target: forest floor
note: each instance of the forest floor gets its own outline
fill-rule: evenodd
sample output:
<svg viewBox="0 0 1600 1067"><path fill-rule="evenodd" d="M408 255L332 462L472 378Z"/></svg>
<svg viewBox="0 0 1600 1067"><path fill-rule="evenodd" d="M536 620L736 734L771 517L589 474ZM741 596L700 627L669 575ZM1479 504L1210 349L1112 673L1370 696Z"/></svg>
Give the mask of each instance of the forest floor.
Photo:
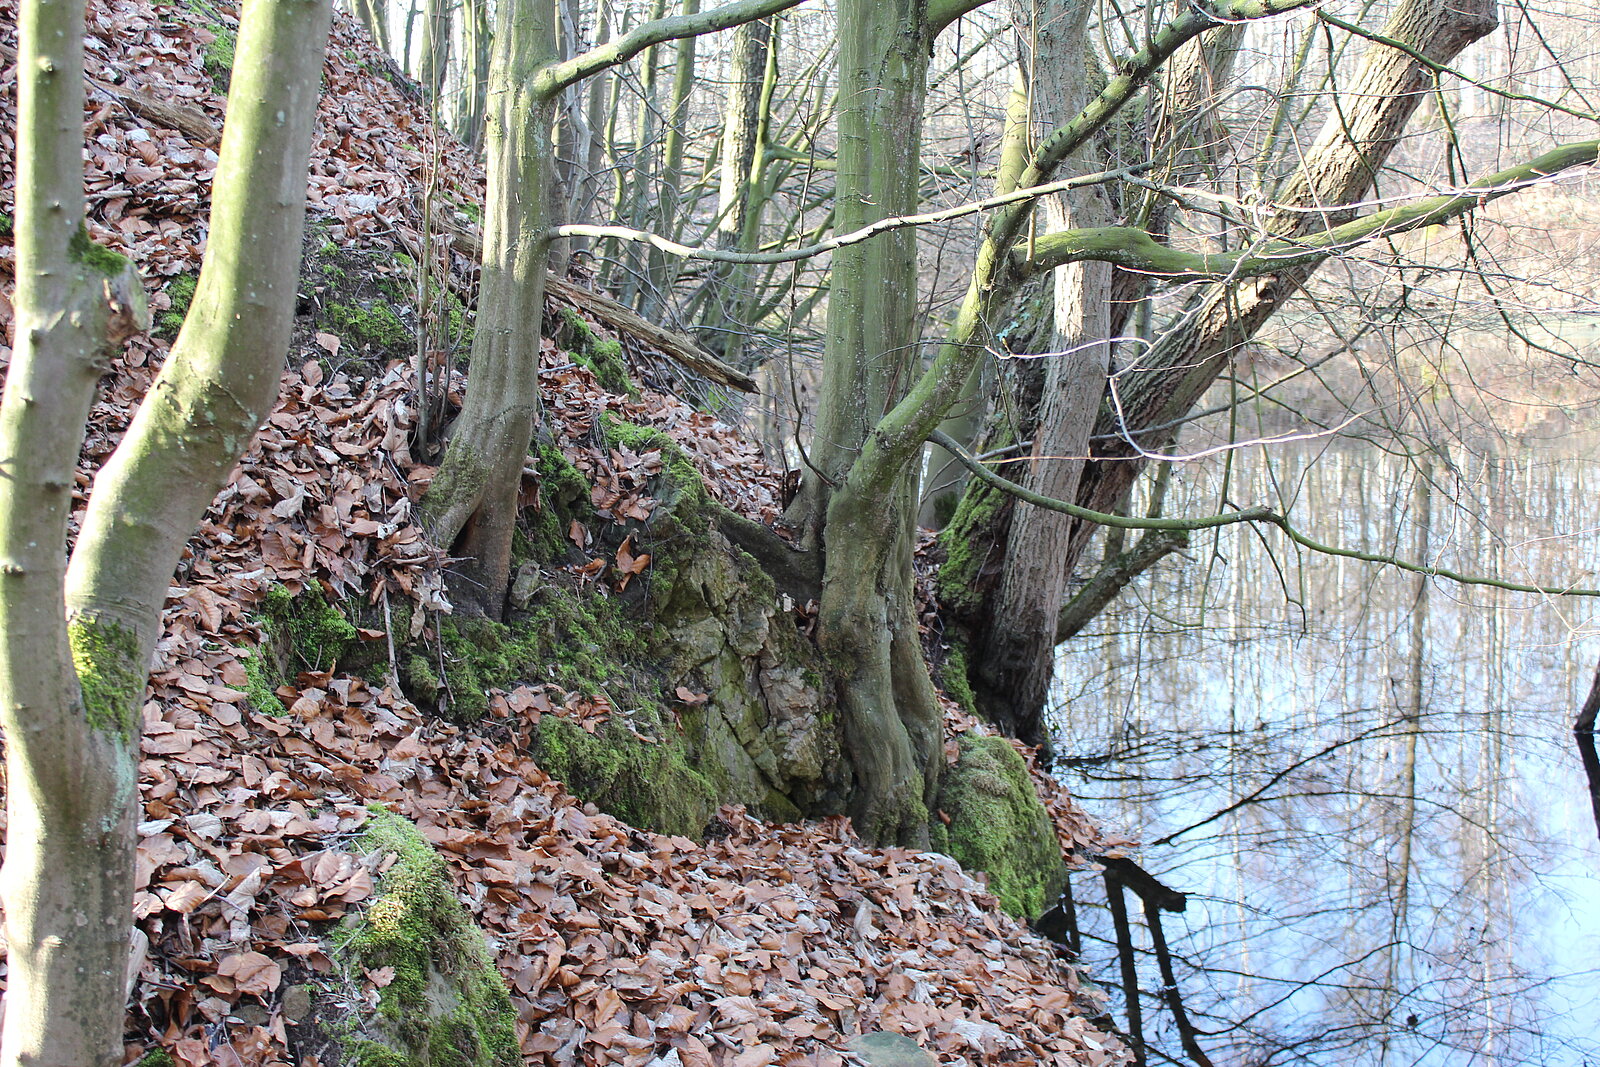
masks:
<svg viewBox="0 0 1600 1067"><path fill-rule="evenodd" d="M527 1062L713 1065L845 1064L849 1037L878 1028L909 1035L945 1062L1087 1064L1124 1062L1123 1044L1088 1021L1102 999L1053 946L1001 911L982 885L940 854L864 847L843 819L777 827L724 808L718 833L701 842L639 831L579 801L526 757L527 735L540 715L570 715L590 730L611 711L601 696L537 683L491 694L491 715L469 729L419 711L395 682L392 650L449 610L442 558L414 522L414 509L434 470L410 454L416 395L408 361L384 351L383 324L350 320L340 329L300 327L275 410L191 542L173 583L143 720L134 989L127 1026L127 1062L163 1048L178 1065L318 1065L318 1055L294 1044L310 988L370 1005L390 976L376 970L334 990L329 931L371 898L384 855L356 856L347 846L379 804L414 820L447 861L460 896L489 937L519 1016L518 1035ZM87 177L93 236L139 263L165 330L135 339L107 374L78 472L80 503L159 367L201 258L226 72L228 6L96 0L90 4ZM421 221L422 192L470 231L483 184L467 153L381 72L385 64L353 22L340 15L331 46L311 171L310 251L371 265L360 285L415 286L397 254L431 247L458 287L469 293L474 266ZM589 430L603 413L660 428L682 446L719 500L757 521L776 517L779 477L733 428L665 393L612 394L546 344L545 408L553 437L596 486L593 525L648 511L652 456L594 447ZM269 693L262 685L264 600L309 590L406 624L408 633L368 624L361 672L315 662ZM0 273L9 291L15 75L8 71L0 127ZM1065 848L1114 848L1046 775L1035 774ZM639 564L626 548L567 568L571 579L617 588ZM0 0L0 40L15 47L15 0ZM982 728L951 705L949 735ZM415 308L401 308L406 343L414 344Z"/></svg>

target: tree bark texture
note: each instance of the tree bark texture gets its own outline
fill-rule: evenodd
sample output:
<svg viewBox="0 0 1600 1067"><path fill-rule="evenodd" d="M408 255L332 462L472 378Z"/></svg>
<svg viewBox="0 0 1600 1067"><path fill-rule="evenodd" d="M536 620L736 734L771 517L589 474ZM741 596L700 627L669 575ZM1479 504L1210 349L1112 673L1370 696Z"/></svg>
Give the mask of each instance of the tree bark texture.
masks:
<svg viewBox="0 0 1600 1067"><path fill-rule="evenodd" d="M922 659L911 592L911 548L918 473L910 462L875 464L851 477L869 432L882 414L903 395L917 362L915 233L904 228L834 252L822 386L810 457L812 471L790 513L808 544L825 552L818 639L840 682L840 708L855 777L852 810L858 830L872 841L917 843L926 840L928 809L937 781L940 723L937 703ZM918 201L920 134L931 40L925 0L847 0L839 5L840 73L835 227L845 232L883 218L912 212Z"/></svg>
<svg viewBox="0 0 1600 1067"><path fill-rule="evenodd" d="M763 179L763 100L770 100L775 35L774 20L762 20L744 25L735 32L728 97L724 114L720 162L716 247L726 250L749 250L759 229L759 197L757 187ZM744 357L744 334L750 325L741 311L752 305L753 272L747 265L713 263L707 280L708 292L701 334L703 342L726 361L747 370L753 367Z"/></svg>
<svg viewBox="0 0 1600 1067"><path fill-rule="evenodd" d="M210 241L195 300L177 343L118 448L97 478L70 567L61 567L76 458L103 361L144 319L142 292L127 260L89 244L82 220L82 0L22 5L19 103L17 344L0 410L0 454L17 457L0 481L0 710L8 737L8 848L1 881L11 970L0 1064L63 1067L120 1063L132 895L139 708L170 577L183 545L275 398L294 307L311 133L331 6L326 0L249 1L244 5L213 201Z"/></svg>
<svg viewBox="0 0 1600 1067"><path fill-rule="evenodd" d="M1062 514L1019 503L1013 511L993 622L968 665L981 712L1014 736L1039 744L1048 741L1042 718L1053 672L1056 621L1072 570L1068 548L1073 520ZM1030 461L1022 483L1037 494L1072 500L1089 450L1089 440L1105 385L1109 359L1111 268L1107 263L1085 262L1054 271L1053 332ZM1036 0L1021 12L1025 40L1032 43L1033 105L1048 130L1079 112L1088 99L1084 58L1089 52L1086 28L1091 6L1086 0ZM1109 223L1112 212L1097 186L1051 197L1043 204L1046 232ZM1085 173L1100 169L1087 145L1066 164Z"/></svg>

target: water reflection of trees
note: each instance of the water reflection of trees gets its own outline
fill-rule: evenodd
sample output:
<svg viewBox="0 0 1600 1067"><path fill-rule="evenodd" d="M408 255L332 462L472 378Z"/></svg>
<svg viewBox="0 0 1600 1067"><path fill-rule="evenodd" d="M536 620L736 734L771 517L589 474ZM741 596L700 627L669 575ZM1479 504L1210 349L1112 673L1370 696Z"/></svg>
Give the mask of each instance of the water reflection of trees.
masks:
<svg viewBox="0 0 1600 1067"><path fill-rule="evenodd" d="M1158 574L1123 609L1063 655L1063 773L1113 822L1145 829L1144 866L1192 898L1188 914L1167 931L1187 970L1179 982L1216 1063L1579 1063L1598 1054L1591 962L1600 958L1600 886L1587 798L1568 732L1592 670L1574 639L1588 628L1593 607L1480 593L1337 561L1284 557L1268 539L1234 532L1200 545L1191 564ZM1600 555L1585 505L1593 472L1580 458L1552 452L1486 459L1444 449L1425 461L1358 447L1304 448L1183 471L1171 510L1202 511L1220 499L1285 506L1336 542L1486 573L1585 579ZM1176 1036L1153 1031L1150 1040L1178 1057ZM1103 916L1088 923L1103 938Z"/></svg>

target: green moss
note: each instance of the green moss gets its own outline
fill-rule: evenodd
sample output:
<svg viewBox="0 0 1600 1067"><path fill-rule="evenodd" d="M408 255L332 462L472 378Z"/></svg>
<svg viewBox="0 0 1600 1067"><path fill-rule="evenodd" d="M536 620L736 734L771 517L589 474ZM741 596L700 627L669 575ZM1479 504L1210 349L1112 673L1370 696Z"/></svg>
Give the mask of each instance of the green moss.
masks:
<svg viewBox="0 0 1600 1067"><path fill-rule="evenodd" d="M230 89L232 71L235 61L236 31L219 23L213 23L206 28L214 35L214 40L206 46L202 58L203 68L211 78L218 92L226 95Z"/></svg>
<svg viewBox="0 0 1600 1067"><path fill-rule="evenodd" d="M937 818L931 824L933 847L954 857L965 869L987 871L990 889L1007 912L1022 918L1034 918L1056 903L1065 879L1065 868L1050 819L1039 799L1022 758L1006 739L996 736L963 736L957 763L945 771L938 798L938 808L951 820L947 826Z"/></svg>
<svg viewBox="0 0 1600 1067"><path fill-rule="evenodd" d="M619 711L592 735L568 719L552 715L542 716L534 739L535 757L543 770L562 781L573 794L638 827L663 833L698 836L717 808L719 792L713 780L690 765L683 739L673 728L670 718L653 705L633 710L626 723ZM640 740L634 731L656 741Z"/></svg>
<svg viewBox="0 0 1600 1067"><path fill-rule="evenodd" d="M7 239L12 238L14 231L14 223L11 215L0 210L0 238Z"/></svg>
<svg viewBox="0 0 1600 1067"><path fill-rule="evenodd" d="M197 274L182 274L171 279L164 288L170 300L170 307L156 318L155 335L169 339L175 338L181 328L196 292L198 278Z"/></svg>
<svg viewBox="0 0 1600 1067"><path fill-rule="evenodd" d="M330 332L338 334L343 340L379 351L402 356L409 353L414 344L414 334L385 302L375 301L369 306L341 303L330 303L322 309L323 319Z"/></svg>
<svg viewBox="0 0 1600 1067"><path fill-rule="evenodd" d="M992 547L993 527L996 513L1005 502L1004 493L973 478L963 494L950 521L939 535L939 544L946 556L936 579L936 590L940 605L961 615L975 611L981 606L981 578Z"/></svg>
<svg viewBox="0 0 1600 1067"><path fill-rule="evenodd" d="M176 1062L170 1053L164 1049L157 1048L146 1052L139 1060L135 1061L134 1067L176 1067Z"/></svg>
<svg viewBox="0 0 1600 1067"><path fill-rule="evenodd" d="M244 658L244 666L247 680L245 692L250 705L260 712L274 716L287 715L287 709L274 691L282 680L266 650L258 647L247 651Z"/></svg>
<svg viewBox="0 0 1600 1067"><path fill-rule="evenodd" d="M634 395L636 390L629 376L620 341L601 339L584 319L576 311L564 307L561 312L561 325L556 343L567 349L571 360L593 371L600 386L613 394Z"/></svg>
<svg viewBox="0 0 1600 1067"><path fill-rule="evenodd" d="M380 991L376 1018L345 1040L348 1061L373 1067L484 1067L521 1064L515 1029L516 1014L483 934L457 896L445 863L412 822L381 808L374 808L364 833L353 845L357 855L379 850L397 857L379 881L373 901L357 920L347 920L334 935L336 953L352 980L364 971L393 967L393 980Z"/></svg>
<svg viewBox="0 0 1600 1067"><path fill-rule="evenodd" d="M965 649L958 641L950 645L940 669L939 678L940 686L946 695L958 702L969 714L978 714L978 704L969 680Z"/></svg>
<svg viewBox="0 0 1600 1067"><path fill-rule="evenodd" d="M128 258L102 245L97 244L89 237L86 226L81 225L69 242L69 254L75 261L92 270L107 277L115 277L127 270L131 262Z"/></svg>
<svg viewBox="0 0 1600 1067"><path fill-rule="evenodd" d="M637 454L660 450L664 471L649 485L649 494L658 501L650 519L643 523L629 523L620 529L635 535L634 552L648 551L653 558L642 585L656 603L669 603L683 565L708 548L712 506L701 476L675 442L659 430L622 422L606 415L601 424L608 446L625 448Z"/></svg>
<svg viewBox="0 0 1600 1067"><path fill-rule="evenodd" d="M89 725L97 731L113 734L125 740L131 737L137 720L138 706L146 681L136 633L118 623L81 614L68 623L69 646L80 685L84 709Z"/></svg>
<svg viewBox="0 0 1600 1067"><path fill-rule="evenodd" d="M564 559L574 546L568 536L572 520L587 522L593 515L589 483L560 450L542 442L535 450L535 467L539 475L539 508L524 511L522 532L526 540L514 554L519 562L530 560L540 564L548 564Z"/></svg>
<svg viewBox="0 0 1600 1067"><path fill-rule="evenodd" d="M278 643L290 667L295 669L330 670L350 646L361 639L355 626L316 589L296 593L280 584L268 590L257 606L256 621L266 633Z"/></svg>

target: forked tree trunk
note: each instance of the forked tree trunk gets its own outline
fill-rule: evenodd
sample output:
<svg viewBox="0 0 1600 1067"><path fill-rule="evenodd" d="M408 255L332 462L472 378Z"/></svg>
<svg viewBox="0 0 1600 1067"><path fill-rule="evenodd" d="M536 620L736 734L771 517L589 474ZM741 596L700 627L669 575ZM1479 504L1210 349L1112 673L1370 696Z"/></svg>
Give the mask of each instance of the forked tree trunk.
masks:
<svg viewBox="0 0 1600 1067"><path fill-rule="evenodd" d="M128 432L98 477L68 571L61 567L76 456L104 361L145 314L136 276L127 261L89 243L83 223L82 164L84 3L80 0L40 0L21 5L17 196L17 342L0 411L0 454L30 459L9 464L0 489L0 705L8 743L8 845L0 886L4 901L10 972L0 1062L7 1067L78 1067L121 1063L131 911L140 704L168 586L179 552L275 398L296 295L308 156L331 6L326 0L247 0L243 8L228 113L214 187L210 238L196 296L180 336Z"/></svg>
<svg viewBox="0 0 1600 1067"><path fill-rule="evenodd" d="M833 255L822 383L810 459L815 475L806 481L790 515L808 543L826 554L818 636L840 682L839 702L855 779L853 808L857 829L872 841L916 843L925 840L940 741L938 709L921 655L911 592L910 555L918 472L907 464L859 486L846 482L867 435L880 416L903 395L917 363L915 232L900 229L836 251ZM835 227L845 233L881 218L912 213L918 201L920 135L931 41L925 0L843 0L839 8L840 76Z"/></svg>

